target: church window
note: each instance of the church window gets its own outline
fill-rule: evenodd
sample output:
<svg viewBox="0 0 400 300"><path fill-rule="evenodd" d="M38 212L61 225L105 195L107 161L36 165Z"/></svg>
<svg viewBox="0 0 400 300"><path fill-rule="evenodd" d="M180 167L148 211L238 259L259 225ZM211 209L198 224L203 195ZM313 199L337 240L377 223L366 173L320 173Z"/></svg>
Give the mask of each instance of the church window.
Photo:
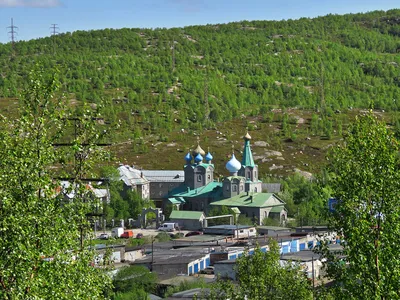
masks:
<svg viewBox="0 0 400 300"><path fill-rule="evenodd" d="M247 179L250 179L251 177L251 175L249 174L251 174L249 170L247 173Z"/></svg>
<svg viewBox="0 0 400 300"><path fill-rule="evenodd" d="M240 191L243 191L243 185L240 185Z"/></svg>
<svg viewBox="0 0 400 300"><path fill-rule="evenodd" d="M211 175L209 173L207 176L208 180L211 180Z"/></svg>
<svg viewBox="0 0 400 300"><path fill-rule="evenodd" d="M257 171L254 172L254 177L257 178Z"/></svg>
<svg viewBox="0 0 400 300"><path fill-rule="evenodd" d="M233 191L236 192L237 190L237 186L235 185L233 185Z"/></svg>
<svg viewBox="0 0 400 300"><path fill-rule="evenodd" d="M257 192L257 188L256 186L254 191Z"/></svg>
<svg viewBox="0 0 400 300"><path fill-rule="evenodd" d="M202 179L202 175L198 175L198 181L199 183Z"/></svg>
<svg viewBox="0 0 400 300"><path fill-rule="evenodd" d="M226 188L227 191L229 191L229 185L227 185Z"/></svg>

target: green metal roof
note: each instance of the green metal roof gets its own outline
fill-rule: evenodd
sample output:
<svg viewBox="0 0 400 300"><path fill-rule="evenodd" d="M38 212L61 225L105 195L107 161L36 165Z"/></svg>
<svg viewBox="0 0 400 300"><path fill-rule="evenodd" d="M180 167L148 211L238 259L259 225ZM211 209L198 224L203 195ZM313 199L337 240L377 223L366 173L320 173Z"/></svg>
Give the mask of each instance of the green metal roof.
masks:
<svg viewBox="0 0 400 300"><path fill-rule="evenodd" d="M170 215L170 219L187 219L196 220L200 220L200 219L204 213L203 212L195 211L179 211L173 210Z"/></svg>
<svg viewBox="0 0 400 300"><path fill-rule="evenodd" d="M249 140L245 140L245 143L243 152L242 163L241 161L242 166L248 166L253 167L255 166L253 158L252 153L250 146L250 142Z"/></svg>
<svg viewBox="0 0 400 300"><path fill-rule="evenodd" d="M184 198L189 197L193 198L198 197L203 197L207 194L210 193L219 194L222 189L222 183L220 182L211 182L205 186L194 189L184 191L184 190L175 193L171 193L171 196L175 197L182 197Z"/></svg>
<svg viewBox="0 0 400 300"><path fill-rule="evenodd" d="M181 204L185 203L185 200L183 198L179 197L175 198L176 197L171 197L167 199L173 204Z"/></svg>
<svg viewBox="0 0 400 300"><path fill-rule="evenodd" d="M256 193L252 194L242 193L234 197L221 200L210 203L210 205L214 206L243 207L273 207L277 206L282 207L285 203L275 195L271 193Z"/></svg>

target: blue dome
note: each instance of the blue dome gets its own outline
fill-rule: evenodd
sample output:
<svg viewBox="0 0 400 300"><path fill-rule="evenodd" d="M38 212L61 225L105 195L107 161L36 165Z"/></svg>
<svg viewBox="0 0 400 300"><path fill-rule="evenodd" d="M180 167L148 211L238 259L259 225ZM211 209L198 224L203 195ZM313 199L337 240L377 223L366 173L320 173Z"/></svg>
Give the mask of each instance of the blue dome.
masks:
<svg viewBox="0 0 400 300"><path fill-rule="evenodd" d="M199 152L195 158L195 162L199 163L199 162L203 161L203 157Z"/></svg>
<svg viewBox="0 0 400 300"><path fill-rule="evenodd" d="M191 162L192 158L191 154L190 153L189 151L185 157L185 159L187 162Z"/></svg>
<svg viewBox="0 0 400 300"><path fill-rule="evenodd" d="M210 161L214 158L213 157L210 152L208 152L205 158L207 162L208 161Z"/></svg>
<svg viewBox="0 0 400 300"><path fill-rule="evenodd" d="M232 152L232 156L230 160L231 161L228 161L226 165L226 169L231 173L237 173L241 168L241 163L236 159L234 154Z"/></svg>

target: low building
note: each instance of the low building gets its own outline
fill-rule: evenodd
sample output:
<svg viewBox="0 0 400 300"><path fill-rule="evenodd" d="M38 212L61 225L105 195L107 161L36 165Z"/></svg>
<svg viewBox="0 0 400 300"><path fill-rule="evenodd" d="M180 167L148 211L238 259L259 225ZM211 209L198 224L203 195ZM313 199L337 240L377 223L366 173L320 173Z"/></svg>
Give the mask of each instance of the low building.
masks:
<svg viewBox="0 0 400 300"><path fill-rule="evenodd" d="M234 197L213 202L210 205L213 207L220 206L233 207L237 207L241 213L246 215L246 217L250 217L259 224L260 226L265 218L269 218L276 219L280 223L284 224L287 218L287 212L284 206L285 202L280 199L279 197L274 194L270 193L250 193L242 193Z"/></svg>
<svg viewBox="0 0 400 300"><path fill-rule="evenodd" d="M205 214L203 212L199 211L179 211L173 210L175 211L172 211L169 218L170 218L170 222L177 223L178 223L180 229L189 230L198 230L203 228L203 223L205 218Z"/></svg>
<svg viewBox="0 0 400 300"><path fill-rule="evenodd" d="M308 250L301 251L292 253L283 254L279 260L283 263L298 263L301 267L302 271L303 271L307 274L307 278L312 279L316 279L322 274L320 274L322 267L322 263L320 259L320 255L313 252L313 251ZM312 274L314 270L314 275Z"/></svg>
<svg viewBox="0 0 400 300"><path fill-rule="evenodd" d="M175 277L179 275L186 276L197 273L210 265L210 254L206 252L201 248L191 248L189 249L183 249L155 251L153 255L149 255L142 259L133 261L132 265L140 265L146 267L153 272L157 273L159 279L162 280Z"/></svg>
<svg viewBox="0 0 400 300"><path fill-rule="evenodd" d="M269 237L273 237L288 236L291 234L291 229L289 228L273 226L258 226L257 229L258 234L261 235L265 235Z"/></svg>
<svg viewBox="0 0 400 300"><path fill-rule="evenodd" d="M240 238L247 238L256 236L256 231L255 227L251 226L243 225L219 225L215 226L212 226L204 228L204 233L206 234L219 235L232 236Z"/></svg>

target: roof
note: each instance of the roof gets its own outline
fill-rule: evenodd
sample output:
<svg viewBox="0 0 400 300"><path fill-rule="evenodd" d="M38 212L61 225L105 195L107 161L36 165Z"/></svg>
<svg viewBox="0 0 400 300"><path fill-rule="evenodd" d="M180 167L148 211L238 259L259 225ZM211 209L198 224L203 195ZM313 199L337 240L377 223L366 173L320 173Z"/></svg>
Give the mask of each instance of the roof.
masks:
<svg viewBox="0 0 400 300"><path fill-rule="evenodd" d="M245 229L254 228L254 226L250 225L214 225L216 226L211 226L204 228L207 229L223 229L228 230Z"/></svg>
<svg viewBox="0 0 400 300"><path fill-rule="evenodd" d="M184 219L199 220L204 214L203 212L195 211L179 211L173 210L170 215L170 219Z"/></svg>
<svg viewBox="0 0 400 300"><path fill-rule="evenodd" d="M274 226L258 226L257 229L260 230L268 230L281 231L285 230L283 231L288 231L292 230L290 228Z"/></svg>
<svg viewBox="0 0 400 300"><path fill-rule="evenodd" d="M190 198L200 197L211 196L205 194L212 194L216 196L220 194L222 190L222 183L220 182L211 182L206 185L195 189L188 189L188 187L182 186L174 190L170 193L170 196L175 197L192 197Z"/></svg>
<svg viewBox="0 0 400 300"><path fill-rule="evenodd" d="M126 184L124 185L130 186L143 185L148 183L149 182L141 171L136 169L133 167L127 165L123 165L118 168L118 169L120 176L120 180L121 180Z"/></svg>
<svg viewBox="0 0 400 300"><path fill-rule="evenodd" d="M181 197L169 197L171 198L167 198L169 199L167 200L173 204L182 204L187 202Z"/></svg>
<svg viewBox="0 0 400 300"><path fill-rule="evenodd" d="M272 210L271 208L270 212L275 213L281 213L282 210L284 210L284 206L283 205L281 206L276 206L272 207Z"/></svg>
<svg viewBox="0 0 400 300"><path fill-rule="evenodd" d="M210 203L210 205L214 206L243 207L266 207L283 206L285 203L274 194L270 193L258 193L250 194L246 193L242 193L234 197L221 200Z"/></svg>
<svg viewBox="0 0 400 300"><path fill-rule="evenodd" d="M184 171L176 170L142 170L143 174L149 182L184 182Z"/></svg>
<svg viewBox="0 0 400 300"><path fill-rule="evenodd" d="M64 195L70 199L73 199L75 196L75 191L73 187L71 187L71 183L68 181L60 181L60 187L58 190L64 194ZM93 192L96 198L102 198L106 197L108 202L109 196L109 194L107 189L100 189L94 188L90 183L86 183L88 184L85 184L87 190Z"/></svg>
<svg viewBox="0 0 400 300"><path fill-rule="evenodd" d="M252 154L250 146L250 141L247 139L246 138L243 152L242 163L241 161L242 166L245 166L254 167L255 165Z"/></svg>

